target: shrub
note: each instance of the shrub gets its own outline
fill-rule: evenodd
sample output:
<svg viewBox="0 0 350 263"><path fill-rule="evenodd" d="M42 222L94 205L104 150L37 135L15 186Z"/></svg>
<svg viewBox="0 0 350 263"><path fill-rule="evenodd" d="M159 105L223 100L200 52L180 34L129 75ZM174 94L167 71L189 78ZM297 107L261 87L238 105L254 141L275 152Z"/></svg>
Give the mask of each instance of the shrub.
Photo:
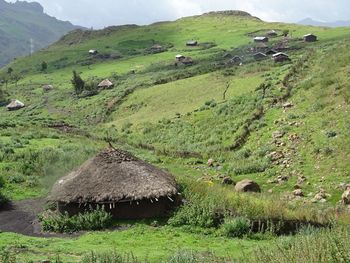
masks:
<svg viewBox="0 0 350 263"><path fill-rule="evenodd" d="M217 227L221 222L223 217L218 211L214 202L209 199L200 200L200 198L196 198L190 203L181 207L171 219L169 219L168 223L173 226L182 226L187 225L197 227L205 227L203 228Z"/></svg>
<svg viewBox="0 0 350 263"><path fill-rule="evenodd" d="M265 161L258 160L254 161L253 160L251 161L244 161L240 162L237 166L232 169L234 173L238 175L247 174L259 173L264 172L268 167L269 169L269 164Z"/></svg>
<svg viewBox="0 0 350 263"><path fill-rule="evenodd" d="M232 218L226 219L224 223L221 226L221 230L223 235L227 237L236 237L240 238L249 233L251 228L250 222L251 221L247 219L242 217L237 217L239 218Z"/></svg>
<svg viewBox="0 0 350 263"><path fill-rule="evenodd" d="M86 230L90 230L93 231L105 229L112 225L112 215L105 211L103 207L99 207L95 210L92 210L88 212L76 215L71 217L67 214L55 214L43 215L39 218L42 223L43 230L48 232L69 233Z"/></svg>
<svg viewBox="0 0 350 263"><path fill-rule="evenodd" d="M231 260L224 260L226 259L216 257L216 256L209 252L201 253L196 252L192 251L182 250L177 252L169 258L166 262L167 263L210 263L231 262Z"/></svg>
<svg viewBox="0 0 350 263"><path fill-rule="evenodd" d="M115 251L113 252L109 252L98 254L92 252L88 255L84 256L81 262L82 263L142 263L132 254L120 254Z"/></svg>
<svg viewBox="0 0 350 263"><path fill-rule="evenodd" d="M0 192L0 208L7 204L9 201L7 197L1 192L1 189Z"/></svg>

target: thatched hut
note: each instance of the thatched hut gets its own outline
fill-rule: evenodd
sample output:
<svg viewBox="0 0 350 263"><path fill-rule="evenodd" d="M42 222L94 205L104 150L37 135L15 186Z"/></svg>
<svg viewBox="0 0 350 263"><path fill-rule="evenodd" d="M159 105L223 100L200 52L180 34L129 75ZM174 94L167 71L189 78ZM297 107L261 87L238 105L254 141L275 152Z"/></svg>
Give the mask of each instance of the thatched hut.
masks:
<svg viewBox="0 0 350 263"><path fill-rule="evenodd" d="M278 35L278 34L275 30L271 30L267 32L267 36L270 37L277 37Z"/></svg>
<svg viewBox="0 0 350 263"><path fill-rule="evenodd" d="M176 60L177 61L181 61L185 59L185 56L184 56L180 54L179 54L175 56Z"/></svg>
<svg viewBox="0 0 350 263"><path fill-rule="evenodd" d="M115 85L108 79L106 79L102 81L98 84L99 89L100 88L108 88L106 89L111 88Z"/></svg>
<svg viewBox="0 0 350 263"><path fill-rule="evenodd" d="M12 111L20 109L26 106L25 105L25 104L20 101L16 99L15 99L11 101L12 102L5 107L10 111Z"/></svg>
<svg viewBox="0 0 350 263"><path fill-rule="evenodd" d="M280 52L278 53L277 53L273 55L272 54L272 59L276 62L281 62L290 61L290 59L288 55L284 53Z"/></svg>
<svg viewBox="0 0 350 263"><path fill-rule="evenodd" d="M305 42L316 42L317 40L317 36L313 34L306 34L308 35L304 35L303 38Z"/></svg>
<svg viewBox="0 0 350 263"><path fill-rule="evenodd" d="M259 43L265 43L269 42L269 38L264 36L256 36L258 37L254 37L254 42Z"/></svg>
<svg viewBox="0 0 350 263"><path fill-rule="evenodd" d="M115 219L136 219L166 216L175 205L178 199L178 192L177 185L174 178L168 173L153 166L139 159L124 151L112 149L107 149L85 163L77 170L71 173L57 182L54 186L48 200L57 202L59 211L72 215L101 206L111 213Z"/></svg>
<svg viewBox="0 0 350 263"><path fill-rule="evenodd" d="M197 46L198 45L198 41L192 40L191 41L187 41L186 44L186 46L191 46L189 47Z"/></svg>
<svg viewBox="0 0 350 263"><path fill-rule="evenodd" d="M98 51L94 49L90 49L89 52L90 55L97 55L98 53Z"/></svg>

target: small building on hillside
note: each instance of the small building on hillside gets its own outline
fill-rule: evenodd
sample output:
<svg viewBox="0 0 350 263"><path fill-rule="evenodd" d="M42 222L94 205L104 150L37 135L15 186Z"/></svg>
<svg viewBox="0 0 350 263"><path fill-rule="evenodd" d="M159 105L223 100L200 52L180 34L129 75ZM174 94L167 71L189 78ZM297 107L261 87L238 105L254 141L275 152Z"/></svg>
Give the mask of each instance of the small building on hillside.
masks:
<svg viewBox="0 0 350 263"><path fill-rule="evenodd" d="M259 43L267 43L269 40L269 38L264 36L256 36L258 37L254 37L254 42Z"/></svg>
<svg viewBox="0 0 350 263"><path fill-rule="evenodd" d="M275 30L271 30L269 31L265 34L269 37L277 37L278 35L278 34Z"/></svg>
<svg viewBox="0 0 350 263"><path fill-rule="evenodd" d="M115 85L108 79L106 79L102 81L98 84L99 89L100 88L108 89L113 87Z"/></svg>
<svg viewBox="0 0 350 263"><path fill-rule="evenodd" d="M12 102L5 107L10 111L18 110L26 106L25 105L25 104L20 101L16 99L15 99L11 101Z"/></svg>
<svg viewBox="0 0 350 263"><path fill-rule="evenodd" d="M305 42L316 42L317 40L317 36L313 34L306 34L308 35L304 35L303 38Z"/></svg>
<svg viewBox="0 0 350 263"><path fill-rule="evenodd" d="M290 59L288 55L284 53L280 52L278 53L277 53L273 55L272 54L272 59L276 62L281 62L290 61Z"/></svg>
<svg viewBox="0 0 350 263"><path fill-rule="evenodd" d="M176 61L180 62L185 59L185 56L184 56L180 54L179 54L175 56Z"/></svg>
<svg viewBox="0 0 350 263"><path fill-rule="evenodd" d="M198 41L192 40L191 41L187 41L186 44L186 46L192 46L190 47L197 46L198 46Z"/></svg>
<svg viewBox="0 0 350 263"><path fill-rule="evenodd" d="M99 51L93 49L89 50L89 52L90 55L95 55L99 53L97 52Z"/></svg>
<svg viewBox="0 0 350 263"><path fill-rule="evenodd" d="M253 55L254 59L258 61L261 60L268 58L267 57L267 55L261 52L257 52L259 53L256 53Z"/></svg>
<svg viewBox="0 0 350 263"><path fill-rule="evenodd" d="M43 85L42 88L44 92L48 92L54 89L53 85Z"/></svg>
<svg viewBox="0 0 350 263"><path fill-rule="evenodd" d="M179 195L177 183L172 175L121 150L111 148L103 151L93 158L84 163L80 168L59 180L53 187L48 199L57 203L59 212L66 213L71 216L80 213L102 207L116 219L142 219L168 216L171 211L179 202Z"/></svg>
<svg viewBox="0 0 350 263"><path fill-rule="evenodd" d="M149 51L150 49L151 53L160 53L166 50L165 49L163 46L162 46L158 44L153 45L152 47L150 47Z"/></svg>

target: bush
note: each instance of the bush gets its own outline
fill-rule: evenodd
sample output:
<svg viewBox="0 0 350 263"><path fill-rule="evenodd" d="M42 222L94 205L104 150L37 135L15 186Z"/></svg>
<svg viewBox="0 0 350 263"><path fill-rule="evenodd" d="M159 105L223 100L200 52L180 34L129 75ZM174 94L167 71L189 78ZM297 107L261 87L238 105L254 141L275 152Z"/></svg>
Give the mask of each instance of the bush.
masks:
<svg viewBox="0 0 350 263"><path fill-rule="evenodd" d="M171 219L169 219L168 223L173 226L182 226L187 225L197 227L205 227L203 228L217 227L221 223L223 216L217 210L215 203L208 199L201 200L198 198L194 198L194 201L188 204L181 207Z"/></svg>
<svg viewBox="0 0 350 263"><path fill-rule="evenodd" d="M115 252L108 252L100 254L95 254L97 253L92 252L88 255L84 256L81 262L82 263L142 263L132 254L120 254L114 251Z"/></svg>
<svg viewBox="0 0 350 263"><path fill-rule="evenodd" d="M237 217L239 218L232 218L226 219L224 223L221 226L221 230L223 235L227 237L236 237L240 238L248 234L249 234L251 227L250 222L251 221L247 219L242 217Z"/></svg>
<svg viewBox="0 0 350 263"><path fill-rule="evenodd" d="M244 161L240 162L237 166L232 169L235 174L239 175L248 174L259 173L264 172L268 167L269 169L269 164L265 161L258 160L254 161L253 160L251 161Z"/></svg>
<svg viewBox="0 0 350 263"><path fill-rule="evenodd" d="M216 256L209 252L201 253L190 251L183 250L177 252L169 258L166 262L167 263L214 263L212 262L218 263L223 262L221 263L227 262L231 262L231 260L227 260L220 258L216 257Z"/></svg>
<svg viewBox="0 0 350 263"><path fill-rule="evenodd" d="M7 197L1 192L1 189L0 192L0 208L7 204L9 201Z"/></svg>
<svg viewBox="0 0 350 263"><path fill-rule="evenodd" d="M39 218L42 223L43 230L47 232L70 233L81 231L89 230L93 231L105 229L112 225L112 217L109 213L104 210L104 207L98 207L97 209L70 217L68 214L59 214L43 215Z"/></svg>

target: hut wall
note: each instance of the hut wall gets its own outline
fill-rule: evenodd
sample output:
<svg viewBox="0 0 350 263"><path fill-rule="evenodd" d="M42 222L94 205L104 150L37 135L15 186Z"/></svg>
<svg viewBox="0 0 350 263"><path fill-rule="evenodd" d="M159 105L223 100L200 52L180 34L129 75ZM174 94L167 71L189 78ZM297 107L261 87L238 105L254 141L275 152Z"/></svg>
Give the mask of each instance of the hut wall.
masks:
<svg viewBox="0 0 350 263"><path fill-rule="evenodd" d="M164 217L168 215L171 210L175 207L176 203L177 202L173 202L166 197L162 197L157 201L153 199L153 204L150 200L146 199L138 201L138 205L136 201L131 202L125 202L115 203L115 205L105 204L104 209L108 212L112 214L114 219L142 219L160 217ZM76 203L71 203L67 204L58 202L58 208L59 212L63 213L67 212L70 216L89 211L91 209L95 209L99 205L94 203L89 203L84 205Z"/></svg>

